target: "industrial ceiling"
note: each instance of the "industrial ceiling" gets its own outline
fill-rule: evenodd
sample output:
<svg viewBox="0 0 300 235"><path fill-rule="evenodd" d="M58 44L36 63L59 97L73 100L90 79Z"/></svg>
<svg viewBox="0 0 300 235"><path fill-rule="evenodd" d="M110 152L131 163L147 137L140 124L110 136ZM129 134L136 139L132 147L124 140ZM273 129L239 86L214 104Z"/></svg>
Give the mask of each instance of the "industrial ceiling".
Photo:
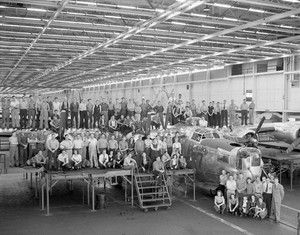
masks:
<svg viewBox="0 0 300 235"><path fill-rule="evenodd" d="M81 88L96 84L106 84L153 76L185 70L206 69L216 66L284 56L299 53L300 37L300 0L294 0L202 0L79 0L0 0L0 93L46 92L61 89Z"/></svg>

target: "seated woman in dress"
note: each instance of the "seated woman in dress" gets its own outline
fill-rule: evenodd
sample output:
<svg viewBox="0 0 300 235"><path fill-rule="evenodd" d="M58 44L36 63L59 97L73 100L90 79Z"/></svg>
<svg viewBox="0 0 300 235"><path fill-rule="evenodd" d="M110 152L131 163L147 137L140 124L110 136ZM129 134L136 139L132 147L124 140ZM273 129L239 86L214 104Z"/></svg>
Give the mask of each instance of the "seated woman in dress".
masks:
<svg viewBox="0 0 300 235"><path fill-rule="evenodd" d="M267 211L265 202L263 202L263 198L261 197L259 197L258 200L257 205L256 203L254 218L260 218L261 220L265 218L267 215Z"/></svg>
<svg viewBox="0 0 300 235"><path fill-rule="evenodd" d="M123 159L122 154L119 150L116 154L116 155L113 162L113 168L119 169L122 168L123 163Z"/></svg>
<svg viewBox="0 0 300 235"><path fill-rule="evenodd" d="M41 150L35 155L35 156L28 160L27 160L26 164L30 166L32 166L36 168L43 167L45 166L47 162L47 158L46 158Z"/></svg>
<svg viewBox="0 0 300 235"><path fill-rule="evenodd" d="M249 203L249 211L248 215L252 217L255 215L256 203L256 199L255 195L251 195Z"/></svg>
<svg viewBox="0 0 300 235"><path fill-rule="evenodd" d="M124 159L123 168L126 169L132 169L136 167L137 165L136 161L132 158L132 153L128 153L126 157Z"/></svg>
<svg viewBox="0 0 300 235"><path fill-rule="evenodd" d="M147 155L144 151L142 154L141 168L143 172L148 172L150 171L151 161L150 157L148 156Z"/></svg>
<svg viewBox="0 0 300 235"><path fill-rule="evenodd" d="M243 198L241 202L240 208L239 212L240 210L240 216L247 216L249 212L249 205L248 198L245 194L245 196L243 196Z"/></svg>
<svg viewBox="0 0 300 235"><path fill-rule="evenodd" d="M182 155L180 155L179 160L179 169L186 169L187 165L187 163L185 157Z"/></svg>
<svg viewBox="0 0 300 235"><path fill-rule="evenodd" d="M61 124L61 120L60 122L59 116L56 115L55 114L50 122L50 128L53 132L58 133L60 132Z"/></svg>
<svg viewBox="0 0 300 235"><path fill-rule="evenodd" d="M177 149L176 149L174 153L172 155L170 162L170 168L171 170L175 170L178 169L178 160L180 155Z"/></svg>
<svg viewBox="0 0 300 235"><path fill-rule="evenodd" d="M75 150L74 153L71 158L70 165L71 165L73 169L80 169L82 166L82 157L78 152L78 150Z"/></svg>
<svg viewBox="0 0 300 235"><path fill-rule="evenodd" d="M238 200L235 195L236 194L231 194L229 198L228 205L229 206L228 211L230 214L237 215L238 213L238 207L239 205Z"/></svg>
<svg viewBox="0 0 300 235"><path fill-rule="evenodd" d="M217 213L223 214L226 207L225 200L225 199L221 190L219 190L218 189L217 194L214 199L214 209L215 209Z"/></svg>
<svg viewBox="0 0 300 235"><path fill-rule="evenodd" d="M111 119L110 118L108 125L109 123L109 131L113 133L113 132L117 131L117 121L115 120L115 116L112 116Z"/></svg>

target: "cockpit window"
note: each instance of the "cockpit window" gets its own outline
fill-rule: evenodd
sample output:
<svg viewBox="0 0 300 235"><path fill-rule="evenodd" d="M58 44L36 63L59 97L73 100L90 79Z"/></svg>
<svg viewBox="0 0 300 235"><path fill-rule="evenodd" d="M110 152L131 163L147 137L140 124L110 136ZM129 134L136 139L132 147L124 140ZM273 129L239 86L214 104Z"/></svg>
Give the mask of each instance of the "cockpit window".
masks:
<svg viewBox="0 0 300 235"><path fill-rule="evenodd" d="M219 134L215 133L213 133L214 138L220 138Z"/></svg>
<svg viewBox="0 0 300 235"><path fill-rule="evenodd" d="M252 152L254 153L250 153L250 155L252 159L252 164L250 165L255 166L260 166L261 162L261 159L258 153Z"/></svg>
<svg viewBox="0 0 300 235"><path fill-rule="evenodd" d="M219 155L218 157L218 161L219 161L229 164L229 156L227 155Z"/></svg>
<svg viewBox="0 0 300 235"><path fill-rule="evenodd" d="M194 140L199 142L200 141L203 139L205 139L205 136L202 134L194 132L192 138Z"/></svg>

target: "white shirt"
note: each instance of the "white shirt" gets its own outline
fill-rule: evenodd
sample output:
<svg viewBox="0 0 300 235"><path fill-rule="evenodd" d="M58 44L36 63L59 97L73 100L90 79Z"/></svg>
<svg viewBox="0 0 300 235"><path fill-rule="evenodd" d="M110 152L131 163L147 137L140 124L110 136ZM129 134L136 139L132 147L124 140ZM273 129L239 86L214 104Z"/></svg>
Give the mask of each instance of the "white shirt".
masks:
<svg viewBox="0 0 300 235"><path fill-rule="evenodd" d="M236 181L234 180L230 181L232 180L228 180L226 183L226 189L231 191L235 191L236 189Z"/></svg>
<svg viewBox="0 0 300 235"><path fill-rule="evenodd" d="M76 163L80 163L82 160L82 156L79 154L73 154L71 160L75 162Z"/></svg>
<svg viewBox="0 0 300 235"><path fill-rule="evenodd" d="M13 102L12 100L10 104L11 108L19 108L20 103L19 102L18 100L13 100Z"/></svg>
<svg viewBox="0 0 300 235"><path fill-rule="evenodd" d="M55 110L60 111L60 102L53 102L53 108L54 112Z"/></svg>
<svg viewBox="0 0 300 235"><path fill-rule="evenodd" d="M105 165L108 161L109 159L108 154L101 154L99 157L99 163Z"/></svg>
<svg viewBox="0 0 300 235"><path fill-rule="evenodd" d="M77 149L81 149L82 148L84 144L82 139L76 139L72 142L74 143L74 148Z"/></svg>
<svg viewBox="0 0 300 235"><path fill-rule="evenodd" d="M129 157L126 157L124 160L124 166L132 166L135 161L135 160Z"/></svg>
<svg viewBox="0 0 300 235"><path fill-rule="evenodd" d="M94 149L95 151L97 146L97 142L98 142L96 138L92 138L94 139L89 139L89 149Z"/></svg>
<svg viewBox="0 0 300 235"><path fill-rule="evenodd" d="M60 154L59 154L57 159L61 162L65 163L69 163L69 159L68 154L64 154L62 153Z"/></svg>
<svg viewBox="0 0 300 235"><path fill-rule="evenodd" d="M86 111L87 109L86 103L80 103L79 106L79 111Z"/></svg>

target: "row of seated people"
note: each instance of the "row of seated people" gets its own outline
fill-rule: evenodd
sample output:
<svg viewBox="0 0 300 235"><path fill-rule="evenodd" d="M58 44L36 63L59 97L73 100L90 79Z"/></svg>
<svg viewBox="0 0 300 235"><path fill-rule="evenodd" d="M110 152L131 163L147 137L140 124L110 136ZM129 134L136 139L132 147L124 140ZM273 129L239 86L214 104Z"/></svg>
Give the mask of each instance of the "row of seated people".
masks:
<svg viewBox="0 0 300 235"><path fill-rule="evenodd" d="M116 169L125 168L123 169L133 168L131 167L137 168L142 172L150 172L154 162L160 160L163 164L165 169L175 170L178 169L185 169L187 165L186 160L177 150L170 156L166 151L160 156L153 160L144 152L140 155L136 155L133 151L124 154L120 151L109 151L109 155L105 148L99 156L98 161L98 166L95 168L106 169L111 168ZM88 167L91 168L90 160L82 158L82 157L77 150L74 150L72 156L69 155L66 150L63 149L56 159L51 159L47 157L45 152L40 151L33 157L26 162L27 165L32 166L37 168L42 167L46 169L54 169L50 166L57 166L56 170L68 170L72 169L75 170Z"/></svg>
<svg viewBox="0 0 300 235"><path fill-rule="evenodd" d="M244 216L249 216L255 218L263 219L266 218L267 214L266 203L264 202L262 197L257 197L254 195L248 196L246 195L242 196L242 199L239 203L239 199L235 194L231 194L228 201L227 206L228 204L227 212L230 214ZM223 214L226 208L226 204L225 199L221 190L218 190L216 195L214 199L214 208L218 213Z"/></svg>

